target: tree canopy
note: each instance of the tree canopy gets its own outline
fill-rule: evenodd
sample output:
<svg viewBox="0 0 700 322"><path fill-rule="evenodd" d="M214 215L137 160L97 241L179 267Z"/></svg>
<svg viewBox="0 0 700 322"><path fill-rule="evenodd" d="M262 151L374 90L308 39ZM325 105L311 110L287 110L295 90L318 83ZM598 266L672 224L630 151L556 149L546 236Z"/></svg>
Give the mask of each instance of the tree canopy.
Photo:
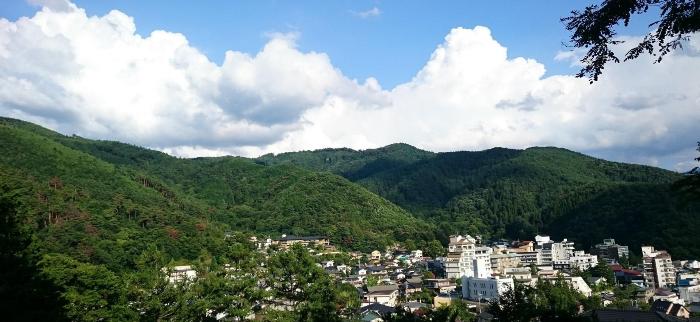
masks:
<svg viewBox="0 0 700 322"><path fill-rule="evenodd" d="M588 77L591 83L598 80L607 62L621 62L613 47L623 42L617 35L616 27L621 24L627 27L633 16L649 13L658 7L659 18L649 25L656 29L647 35L637 44L625 53L624 61L635 59L645 53L655 57L655 62L661 62L664 56L677 48L681 48L683 44L692 34L700 29L700 1L696 0L605 0L601 4L591 5L582 10L573 10L570 16L560 19L565 23L566 29L572 32L571 39L571 46L578 48L584 48L588 51L581 60L584 66L577 76L582 77Z"/></svg>

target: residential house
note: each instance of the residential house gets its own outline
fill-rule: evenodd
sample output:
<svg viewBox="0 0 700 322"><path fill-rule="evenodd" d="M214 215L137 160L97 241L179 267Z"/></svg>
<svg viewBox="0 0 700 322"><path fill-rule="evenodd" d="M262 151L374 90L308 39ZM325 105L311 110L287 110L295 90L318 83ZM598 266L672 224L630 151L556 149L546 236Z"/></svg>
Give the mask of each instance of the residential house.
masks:
<svg viewBox="0 0 700 322"><path fill-rule="evenodd" d="M401 306L407 311L413 313L419 310L428 308L428 304L413 301L405 303Z"/></svg>
<svg viewBox="0 0 700 322"><path fill-rule="evenodd" d="M366 267L367 271L367 274L378 276L384 276L388 274L388 272L386 268L384 266L380 265L372 265Z"/></svg>
<svg viewBox="0 0 700 322"><path fill-rule="evenodd" d="M398 285L394 284L390 285L381 285L368 287L368 292L364 294L363 299L363 303L377 303L389 306L394 307L396 306L399 295L399 290Z"/></svg>
<svg viewBox="0 0 700 322"><path fill-rule="evenodd" d="M404 287L404 294L407 296L421 291L423 286L423 282L421 277L413 277L406 279L407 280L403 283Z"/></svg>
<svg viewBox="0 0 700 322"><path fill-rule="evenodd" d="M656 289L652 297L652 301L659 301L657 300L665 301L682 305L686 304L684 302L676 293L666 289Z"/></svg>
<svg viewBox="0 0 700 322"><path fill-rule="evenodd" d="M682 305L675 303L661 300L657 300L653 302L651 307L651 311L658 312L671 316L683 318L690 318L690 312Z"/></svg>
<svg viewBox="0 0 700 322"><path fill-rule="evenodd" d="M450 281L450 279L424 279L423 282L425 288L430 289L438 293L448 293L456 289L456 284Z"/></svg>
<svg viewBox="0 0 700 322"><path fill-rule="evenodd" d="M365 322L379 322L383 321L383 318L395 313L395 307L382 304L378 303L371 303L360 308L359 312L360 316L360 321Z"/></svg>

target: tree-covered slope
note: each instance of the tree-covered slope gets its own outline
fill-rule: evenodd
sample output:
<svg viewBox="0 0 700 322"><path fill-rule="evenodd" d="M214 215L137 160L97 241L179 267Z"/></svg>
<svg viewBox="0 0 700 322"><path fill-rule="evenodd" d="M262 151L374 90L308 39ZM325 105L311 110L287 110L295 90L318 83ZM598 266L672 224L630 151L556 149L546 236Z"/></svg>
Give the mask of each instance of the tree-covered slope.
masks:
<svg viewBox="0 0 700 322"><path fill-rule="evenodd" d="M678 238L680 232L692 237L692 223L700 223L700 214L696 205L679 203L670 188L671 184L681 178L679 174L653 167L605 161L560 148L539 147L522 150L496 148L483 151L438 153L355 179L349 178L439 227L441 239L452 233L465 232L493 237L530 238L537 233L548 233L558 238L571 237L587 246L609 236L636 247L644 243L654 243L680 253L700 256L700 249L695 249L693 243L700 242L700 238ZM313 152L304 152L302 157L295 157L293 153L280 155L281 160L275 161L276 156L266 156L258 160L269 165L294 159L296 164L313 168L302 161L312 159ZM324 150L317 153L325 158L343 160L328 154L333 151ZM330 170L343 168L343 164L336 164ZM638 215L637 220L630 221L632 212ZM355 156L353 163L360 163Z"/></svg>
<svg viewBox="0 0 700 322"><path fill-rule="evenodd" d="M345 148L339 149L324 149L312 151L307 151L283 153L277 155L267 154L256 159L257 162L268 165L290 164L317 171L326 171L339 174L353 181L374 175L383 171L392 169L434 157L434 153L421 150L407 144L398 143L375 149L370 149L359 151Z"/></svg>
<svg viewBox="0 0 700 322"><path fill-rule="evenodd" d="M0 124L0 194L17 205L23 229L32 231L32 246L38 255L51 252L67 254L82 261L104 264L113 269L120 270L132 266L134 256L140 254L144 244L154 244L165 250L174 258L195 258L203 250L214 252L223 244L223 226L212 223L204 205L186 196L175 193L153 179L143 178L86 154L66 147L50 138L3 120Z"/></svg>
<svg viewBox="0 0 700 322"><path fill-rule="evenodd" d="M339 176L328 173L318 173L287 165L269 167L258 164L249 159L232 157L185 159L174 158L163 153L120 143L64 136L29 123L4 118L0 123L2 142L0 164L8 176L33 178L12 183L10 188L27 187L33 179L38 186L55 178L63 185L81 192L86 196L83 204L76 206L92 216L116 212L137 213L136 226L158 223L166 233L179 234L176 223L191 222L189 231L195 232L202 227L216 226L219 231L229 229L274 234L326 234L335 242L347 248L367 250L382 247L398 240L413 239L428 240L433 238L431 228L396 205ZM197 255L199 249L191 242L189 247L198 250L188 256Z"/></svg>

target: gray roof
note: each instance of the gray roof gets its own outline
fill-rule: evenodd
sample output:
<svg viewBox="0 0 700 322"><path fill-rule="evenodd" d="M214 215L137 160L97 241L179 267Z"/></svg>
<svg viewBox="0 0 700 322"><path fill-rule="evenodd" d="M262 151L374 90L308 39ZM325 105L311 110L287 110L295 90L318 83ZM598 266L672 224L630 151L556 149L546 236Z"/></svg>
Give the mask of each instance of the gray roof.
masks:
<svg viewBox="0 0 700 322"><path fill-rule="evenodd" d="M382 285L372 286L368 287L368 292L371 293L382 292L387 291L391 291L398 290L398 285L396 284L392 284L388 285Z"/></svg>
<svg viewBox="0 0 700 322"><path fill-rule="evenodd" d="M370 311L375 312L383 316L387 314L394 313L396 308L378 303L373 303L361 308L360 309L360 314L362 314L366 313Z"/></svg>

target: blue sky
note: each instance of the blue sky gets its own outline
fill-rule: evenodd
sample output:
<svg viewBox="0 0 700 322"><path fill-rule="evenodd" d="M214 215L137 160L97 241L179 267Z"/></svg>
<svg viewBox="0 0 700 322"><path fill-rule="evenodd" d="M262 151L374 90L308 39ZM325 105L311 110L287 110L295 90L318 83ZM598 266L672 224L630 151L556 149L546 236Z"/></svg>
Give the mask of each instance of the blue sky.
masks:
<svg viewBox="0 0 700 322"><path fill-rule="evenodd" d="M297 43L301 51L315 51L327 53L335 66L341 69L345 75L362 80L370 76L377 78L383 87L389 88L411 79L450 30L455 27L471 28L480 25L490 28L495 39L508 48L509 55L533 58L546 65L548 74L570 74L578 71L567 62L553 60L559 50L568 50L561 44L567 41L569 35L559 20L572 10L583 8L592 1L503 1L369 1L355 0L333 1L287 1L267 0L245 1L145 1L131 0L109 1L88 1L76 0L75 4L85 9L89 15L103 15L114 9L120 10L135 18L138 34L147 35L158 29L184 33L193 46L201 50L214 62L221 63L226 50L235 50L255 54L267 42L269 33L300 33ZM5 0L0 5L1 15L12 20L22 16L30 16L38 9L23 0ZM639 35L647 30L646 21L634 21L625 34ZM380 15L362 18L359 13L378 8Z"/></svg>
<svg viewBox="0 0 700 322"><path fill-rule="evenodd" d="M431 151L480 150L494 147L525 148L536 146L557 146L612 160L653 165L684 172L695 165L700 96L700 71L700 37L693 37L684 49L670 54L660 65L645 56L630 63L607 65L601 80L592 85L572 75L578 71L576 55L562 55L569 35L559 19L574 9L583 9L591 1L278 1L264 0L240 2L149 1L7 0L0 2L0 115L31 121L63 133L132 143L184 157L224 155L258 156L262 154L336 147L363 149L403 142ZM634 18L618 35L628 41L615 49L622 52L647 32L652 15Z"/></svg>

